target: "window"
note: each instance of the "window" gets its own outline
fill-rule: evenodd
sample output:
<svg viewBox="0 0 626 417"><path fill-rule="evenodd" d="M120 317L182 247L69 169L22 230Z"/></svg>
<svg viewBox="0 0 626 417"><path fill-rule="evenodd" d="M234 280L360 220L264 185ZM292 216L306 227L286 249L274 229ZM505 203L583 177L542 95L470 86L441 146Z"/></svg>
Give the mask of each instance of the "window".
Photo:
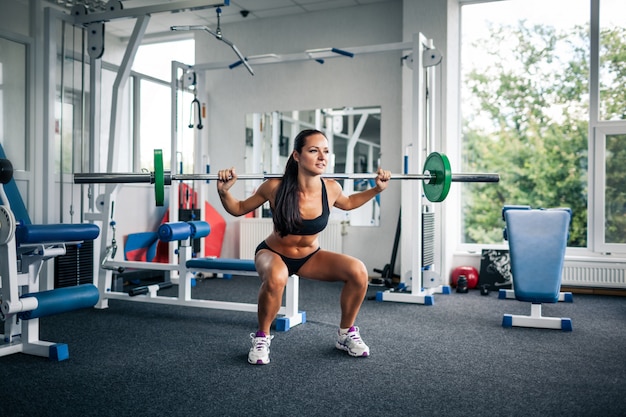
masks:
<svg viewBox="0 0 626 417"><path fill-rule="evenodd" d="M6 39L0 37L0 141L16 170L27 170L27 134L26 130L27 118L27 90L26 86L28 72L27 67L27 45Z"/></svg>
<svg viewBox="0 0 626 417"><path fill-rule="evenodd" d="M624 243L624 194L623 168L617 163L623 156L626 130L611 130L598 141L589 135L597 130L595 113L614 124L625 119L626 89L623 84L626 67L623 55L626 44L626 3L619 0L509 0L463 5L461 25L461 95L463 172L500 172L501 180L497 187L472 184L463 184L463 221L462 242L469 244L502 244L501 207L506 204L518 204L536 207L570 207L573 211L569 247L593 248L597 239L611 239ZM593 38L590 12L594 4L600 4L601 17L599 59L600 99L594 99L594 70L590 67ZM589 220L597 218L599 213L602 219L600 223Z"/></svg>
<svg viewBox="0 0 626 417"><path fill-rule="evenodd" d="M161 84L142 78L139 82L140 89L139 98L140 107L138 115L141 122L139 125L139 144L140 165L138 168L154 171L153 158L154 149L162 149L163 152L164 164L169 167L171 159L171 90L169 84Z"/></svg>
<svg viewBox="0 0 626 417"><path fill-rule="evenodd" d="M144 45L139 48L133 66L133 79L136 86L134 93L139 98L133 112L135 116L135 125L138 129L135 133L136 143L134 148L138 150L139 155L135 157L135 171L145 170L154 171L154 149L161 149L163 153L163 158L165 169L179 172L190 173L193 166L193 147L194 134L193 129L189 128L192 106L193 94L188 91L179 91L177 99L178 106L177 113L177 130L178 134L177 165L175 169L171 169L171 106L172 100L171 93L172 61L177 61L189 65L193 65L195 61L195 43L193 39L186 40Z"/></svg>
<svg viewBox="0 0 626 417"><path fill-rule="evenodd" d="M626 76L626 55L624 51L626 47L626 4L621 0L601 0L600 6L599 55L600 62L599 81L599 102L600 120L624 120L626 116L626 89L623 81Z"/></svg>
<svg viewBox="0 0 626 417"><path fill-rule="evenodd" d="M171 61L177 61L185 64L192 65L195 63L195 41L192 39L141 45L138 50L133 65L133 71L147 75L156 78L169 81L171 77Z"/></svg>
<svg viewBox="0 0 626 417"><path fill-rule="evenodd" d="M626 167L624 163L626 159L626 135L622 126L599 128L596 133L596 137L599 143L599 148L597 160L599 188L605 191L597 196L601 201L603 212L604 224L598 224L598 230L601 234L599 251L607 251L618 250L619 245L626 245Z"/></svg>

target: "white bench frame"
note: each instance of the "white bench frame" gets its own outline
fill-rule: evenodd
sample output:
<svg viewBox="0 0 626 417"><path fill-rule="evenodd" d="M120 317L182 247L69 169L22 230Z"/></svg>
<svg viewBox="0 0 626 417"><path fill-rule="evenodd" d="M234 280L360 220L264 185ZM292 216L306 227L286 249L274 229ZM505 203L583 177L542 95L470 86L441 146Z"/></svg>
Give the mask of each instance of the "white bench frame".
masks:
<svg viewBox="0 0 626 417"><path fill-rule="evenodd" d="M178 263L167 263L128 261L116 261L108 259L102 263L102 267L108 271L104 280L99 280L98 287L100 295L100 300L95 308L108 308L108 299L114 299L130 301L224 310L250 312L258 312L258 305L254 303L247 303L199 299L194 299L191 294L192 282L195 278L195 272L218 274L227 274L259 277L257 273L252 271L214 268L194 268L193 272L186 267L186 262L192 258L192 248L191 238L181 241L178 251ZM128 293L112 290L112 271L120 267L129 269L163 271L169 272L165 278L178 285L178 296L163 296L157 295L159 288L158 284L148 286L148 293L131 297ZM278 314L284 317L276 317L275 326L276 331L286 331L295 326L306 322L306 313L299 310L298 302L299 298L299 279L298 275L292 275L288 279L285 291L285 303L280 308Z"/></svg>

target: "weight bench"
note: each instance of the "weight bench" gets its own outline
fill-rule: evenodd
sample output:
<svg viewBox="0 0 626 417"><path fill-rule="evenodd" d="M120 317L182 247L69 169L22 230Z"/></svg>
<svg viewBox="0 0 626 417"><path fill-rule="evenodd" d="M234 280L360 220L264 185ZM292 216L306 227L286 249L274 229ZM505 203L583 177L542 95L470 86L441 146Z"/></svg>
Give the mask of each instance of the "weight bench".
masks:
<svg viewBox="0 0 626 417"><path fill-rule="evenodd" d="M514 296L517 300L531 303L531 315L527 316L504 314L502 323L502 327L526 327L556 329L572 331L572 320L568 318L543 317L541 313L542 303L557 303L560 299L572 301L571 294L560 293L561 280L571 214L571 210L567 208L549 209L532 209L527 206L504 206L503 215L506 225L504 236L509 243Z"/></svg>
<svg viewBox="0 0 626 417"><path fill-rule="evenodd" d="M241 275L258 276L253 260L234 259L222 258L196 258L186 261L187 268L193 271L229 275ZM277 331L286 331L298 324L306 323L306 313L298 310L299 278L297 275L292 275L287 280L285 306L278 312L285 317L278 317L275 321L275 327Z"/></svg>
<svg viewBox="0 0 626 417"><path fill-rule="evenodd" d="M59 361L70 358L67 344L48 342L39 340L39 318L94 306L98 300L98 290L93 284L86 284L39 292L39 274L44 263L50 259L65 254L67 245L79 245L84 241L96 239L100 231L98 226L90 224L60 224L38 225L31 224L30 219L12 176L12 169L0 145L0 163L2 174L0 184L0 242L0 268L2 301L0 307L0 317L4 323L4 332L0 337L0 357L16 353L22 353L45 357Z"/></svg>
<svg viewBox="0 0 626 417"><path fill-rule="evenodd" d="M129 293L117 291L111 291L111 282L106 284L104 290L99 293L102 298L131 300L136 301L236 311L257 312L257 304L198 299L191 298L191 287L195 282L195 273L201 273L231 275L258 276L253 260L249 260L222 258L192 258L192 240L207 236L210 232L210 225L204 221L192 221L188 222L171 222L162 224L157 231L158 239L164 242L179 241L178 256L178 262L168 264L160 263L129 261L118 262L108 259L101 264L107 269L126 268L153 270L177 271L178 296L161 296L157 294L160 289L171 286L173 281L135 288ZM276 317L275 328L278 331L286 331L294 326L306 322L306 313L298 310L299 284L299 278L296 274L288 278L286 289L285 305L280 307L279 314L283 317Z"/></svg>

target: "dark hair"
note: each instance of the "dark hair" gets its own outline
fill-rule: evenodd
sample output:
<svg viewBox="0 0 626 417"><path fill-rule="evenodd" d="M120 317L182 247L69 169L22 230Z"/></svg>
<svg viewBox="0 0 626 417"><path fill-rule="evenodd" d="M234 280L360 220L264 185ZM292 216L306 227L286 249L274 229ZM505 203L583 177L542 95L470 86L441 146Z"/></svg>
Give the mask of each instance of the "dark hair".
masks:
<svg viewBox="0 0 626 417"><path fill-rule="evenodd" d="M284 174L281 182L277 190L273 213L273 221L275 230L283 237L300 229L302 225L302 220L299 207L298 170L298 163L294 158L292 153L287 161ZM313 129L305 129L300 132L294 140L294 151L300 154L305 144L308 137L315 134L321 134L325 136L323 132Z"/></svg>

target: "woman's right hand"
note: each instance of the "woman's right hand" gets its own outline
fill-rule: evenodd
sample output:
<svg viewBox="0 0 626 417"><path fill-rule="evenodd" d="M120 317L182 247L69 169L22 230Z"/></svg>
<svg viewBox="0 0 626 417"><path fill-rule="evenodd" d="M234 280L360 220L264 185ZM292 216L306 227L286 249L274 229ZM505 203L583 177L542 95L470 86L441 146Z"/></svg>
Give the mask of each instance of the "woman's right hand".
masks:
<svg viewBox="0 0 626 417"><path fill-rule="evenodd" d="M237 179L237 175L234 167L228 168L230 169L219 170L217 176L218 178L217 183L217 187L218 193L222 194L222 193L227 191L233 186Z"/></svg>

